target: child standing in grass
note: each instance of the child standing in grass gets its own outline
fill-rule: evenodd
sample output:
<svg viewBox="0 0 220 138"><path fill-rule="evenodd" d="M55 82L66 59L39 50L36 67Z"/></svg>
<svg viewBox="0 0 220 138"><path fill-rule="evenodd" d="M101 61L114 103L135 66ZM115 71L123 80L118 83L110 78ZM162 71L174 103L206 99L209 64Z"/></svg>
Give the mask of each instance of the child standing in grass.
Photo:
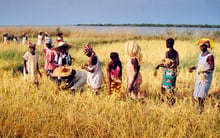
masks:
<svg viewBox="0 0 220 138"><path fill-rule="evenodd" d="M117 52L111 52L110 56L111 60L108 64L107 67L108 84L108 94L110 95L114 91L118 93L120 92L122 80L122 65Z"/></svg>
<svg viewBox="0 0 220 138"><path fill-rule="evenodd" d="M30 50L26 52L23 57L24 59L23 65L24 67L23 72L25 81L26 80L28 80L38 85L39 84L38 79L38 73L41 77L42 76L41 72L39 70L38 62L38 58L39 58L35 51L36 49L36 44L30 43L28 45L29 49Z"/></svg>
<svg viewBox="0 0 220 138"><path fill-rule="evenodd" d="M140 86L142 82L142 76L140 72L140 63L142 59L142 56L141 49L138 44L134 41L127 41L125 45L125 50L129 57L130 57L128 62L127 65L127 87L126 89L127 95L133 99L139 99L140 97L141 92L140 91Z"/></svg>

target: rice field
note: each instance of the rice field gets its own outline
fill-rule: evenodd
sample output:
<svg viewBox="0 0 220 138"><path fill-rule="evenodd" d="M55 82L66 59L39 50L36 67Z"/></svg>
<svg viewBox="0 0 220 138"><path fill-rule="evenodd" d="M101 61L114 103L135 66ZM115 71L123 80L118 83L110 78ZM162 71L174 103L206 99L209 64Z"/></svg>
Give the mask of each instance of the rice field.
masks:
<svg viewBox="0 0 220 138"><path fill-rule="evenodd" d="M220 41L215 42L216 48L210 51L215 55L215 70L211 87L205 103L204 111L201 113L192 97L195 80L195 72L189 73L188 68L196 64L200 51L199 47L194 45L196 38L182 40L176 39L174 47L179 53L180 59L180 63L176 85L176 102L173 106L169 106L166 101L162 102L160 99L160 87L163 71L159 70L156 77L153 76L155 66L162 62L166 52L165 39L147 39L131 34L96 34L93 32L71 32L69 36L63 38L73 46L68 52L76 59L71 67L80 71L81 65L88 62L88 58L83 53L83 45L87 42L92 42L92 46L96 53L99 57L106 80L107 81L106 66L110 60L109 54L114 51L118 52L123 66L123 86L120 94L114 94L109 96L107 93L107 84L103 85L99 95L96 95L87 88L87 85L82 93L77 92L73 96L67 91L59 90L54 82L48 79L45 74L43 68L44 56L42 50L44 46L37 46L37 52L40 56L40 70L44 76L40 80L39 87L23 81L22 69L23 55L28 48L20 44L9 43L8 45L0 44L0 131L0 137L196 137L211 137L216 138L220 137L220 64ZM140 71L143 77L143 82L141 86L143 98L139 101L127 99L124 95L126 83L126 66L128 58L124 50L124 46L125 40L136 40L142 49L143 57ZM33 36L29 39L35 43L38 39ZM52 37L54 41L56 37Z"/></svg>

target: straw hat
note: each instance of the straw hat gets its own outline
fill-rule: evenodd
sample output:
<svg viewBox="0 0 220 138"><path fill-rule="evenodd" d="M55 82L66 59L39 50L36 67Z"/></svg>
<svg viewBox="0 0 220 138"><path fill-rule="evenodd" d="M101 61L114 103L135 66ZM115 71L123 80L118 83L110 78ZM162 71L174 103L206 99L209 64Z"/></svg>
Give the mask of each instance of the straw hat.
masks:
<svg viewBox="0 0 220 138"><path fill-rule="evenodd" d="M53 73L52 76L57 77L65 77L69 76L72 72L72 67L70 66L61 66L57 68L56 68Z"/></svg>
<svg viewBox="0 0 220 138"><path fill-rule="evenodd" d="M216 46L214 46L214 42L211 40L207 38L202 38L198 40L195 42L195 44L200 46L205 45L209 46L207 47L211 49L212 49Z"/></svg>
<svg viewBox="0 0 220 138"><path fill-rule="evenodd" d="M49 37L51 35L47 32L44 32L44 35Z"/></svg>
<svg viewBox="0 0 220 138"><path fill-rule="evenodd" d="M58 46L53 48L53 50L59 51L64 48L68 49L72 47L72 46L62 41L58 43Z"/></svg>

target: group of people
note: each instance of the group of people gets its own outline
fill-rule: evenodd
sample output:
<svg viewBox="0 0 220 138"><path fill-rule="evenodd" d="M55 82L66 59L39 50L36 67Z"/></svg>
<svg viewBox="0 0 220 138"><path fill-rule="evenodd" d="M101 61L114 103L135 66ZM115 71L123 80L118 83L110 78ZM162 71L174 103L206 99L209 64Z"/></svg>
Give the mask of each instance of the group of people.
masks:
<svg viewBox="0 0 220 138"><path fill-rule="evenodd" d="M25 33L21 33L23 34L19 37L20 36L16 36L13 34L9 34L6 32L5 31L2 35L2 43L5 44L10 44L8 43L12 42L16 44L18 44L20 39L21 39L22 44L25 45L28 43L28 35Z"/></svg>
<svg viewBox="0 0 220 138"><path fill-rule="evenodd" d="M44 43L45 43L45 47L43 51L45 55L45 60L44 69L48 77L56 81L58 85L62 82L66 84L61 88L66 89L70 89L73 94L78 88L81 92L86 82L90 88L95 91L99 90L104 82L104 75L101 67L99 58L92 47L88 44L84 46L84 54L89 58L89 62L81 67L84 70L76 70L71 67L73 60L71 56L68 52L71 46L63 41L62 33L58 32L57 38L58 46L54 47L52 45L52 39L49 37L45 38ZM214 48L214 43L210 39L204 38L197 41L195 45L199 45L201 50L198 61L198 65L193 67L189 68L189 73L196 69L196 80L194 92L194 97L202 107L209 90L212 79L214 68L214 57L208 50L208 48ZM134 41L127 41L125 44L125 51L129 57L129 59L126 67L127 71L127 75L126 95L134 99L138 99L141 97L141 93L140 86L142 82L142 76L140 70L140 64L143 58L140 46ZM174 39L169 37L166 41L166 46L168 50L165 55L163 62L155 67L156 71L157 70L162 67L164 71L161 86L161 93L164 95L167 89L171 95L175 95L174 90L176 82L177 76L177 70L179 63L179 54L174 48ZM108 90L108 94L110 95L115 92L118 93L121 91L122 79L122 64L120 60L119 54L116 52L111 52L110 57L111 61L107 65ZM24 61L24 76L29 75L32 81L38 84L37 73L41 74L39 70L38 63L38 56L35 51L37 45L29 42L28 46L30 50L23 55ZM176 101L172 101L173 104Z"/></svg>
<svg viewBox="0 0 220 138"><path fill-rule="evenodd" d="M45 41L48 41L46 40L50 38L50 34L47 32L45 32L39 31L37 38L37 45L40 45L38 46L43 45L44 45ZM63 36L63 32L62 32L58 29L57 28L56 37L57 37L56 40L58 43L61 42L63 42L64 41ZM52 41L51 42L52 44Z"/></svg>
<svg viewBox="0 0 220 138"><path fill-rule="evenodd" d="M9 34L6 32L5 31L2 35L2 43L5 44L9 44L10 40L11 41L15 43L18 43L18 40L19 38L13 34Z"/></svg>
<svg viewBox="0 0 220 138"><path fill-rule="evenodd" d="M204 106L204 102L206 97L207 97L210 86L212 81L214 68L215 67L214 60L214 56L210 52L208 49L213 49L214 47L214 42L207 38L200 38L195 44L199 46L200 46L201 53L199 55L198 62L197 66L190 67L189 70L190 74L194 70L196 70L196 81L194 90L193 95L194 99L197 101L199 106L202 107ZM165 90L169 90L171 94L171 96L173 96L175 94L174 91L175 86L177 77L177 67L179 64L179 55L177 51L173 48L174 44L174 39L170 38L166 40L166 46L169 50L166 52L165 60L164 58L163 63L156 66L156 70L163 66L164 71L163 76L161 87L161 93L164 94ZM171 97L171 104L172 104L176 101Z"/></svg>
<svg viewBox="0 0 220 138"><path fill-rule="evenodd" d="M13 42L17 44L18 44L20 39L21 43L21 44L26 45L28 44L28 38L29 38L27 33L23 32L21 36L15 36L14 34L10 34L6 32L5 31L2 35L2 43L5 44L10 44L8 43ZM47 40L46 39L50 38L50 34L48 32L44 32L40 31L39 32L37 36L37 44L38 46L43 45L45 44L43 43ZM59 42L63 41L63 34L58 28L57 32L56 37L57 35L57 41Z"/></svg>

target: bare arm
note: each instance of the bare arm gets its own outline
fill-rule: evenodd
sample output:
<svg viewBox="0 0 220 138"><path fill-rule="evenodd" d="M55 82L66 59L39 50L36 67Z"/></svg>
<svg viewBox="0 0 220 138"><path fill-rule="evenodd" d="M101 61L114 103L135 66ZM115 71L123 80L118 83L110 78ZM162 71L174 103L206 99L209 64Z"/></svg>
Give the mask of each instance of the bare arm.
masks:
<svg viewBox="0 0 220 138"><path fill-rule="evenodd" d="M111 63L113 62L111 62L107 65L107 69L105 70L107 70L108 84L108 92L110 95L111 91L111 87L110 89L111 84L111 80L112 82L110 73L111 67Z"/></svg>
<svg viewBox="0 0 220 138"><path fill-rule="evenodd" d="M26 73L27 74L28 74L27 65L26 66L27 60L24 59L23 62L24 69Z"/></svg>
<svg viewBox="0 0 220 138"><path fill-rule="evenodd" d="M210 69L206 71L213 71L215 66L214 63L214 56L212 55L208 57L207 61L210 66Z"/></svg>
<svg viewBox="0 0 220 138"><path fill-rule="evenodd" d="M179 63L179 55L177 51L177 56L175 60L176 60L176 64L178 67Z"/></svg>
<svg viewBox="0 0 220 138"><path fill-rule="evenodd" d="M210 66L210 68L208 70L200 72L198 73L208 73L214 70L214 56L212 55L207 58L207 62Z"/></svg>
<svg viewBox="0 0 220 138"><path fill-rule="evenodd" d="M195 70L196 70L196 66L191 67L189 68L189 72L192 73L194 69Z"/></svg>
<svg viewBox="0 0 220 138"><path fill-rule="evenodd" d="M135 81L136 81L137 78L140 70L140 67L136 58L134 60L133 58L131 62L134 68L135 74L133 78L132 82L129 87L129 91L133 90L134 86L133 86Z"/></svg>
<svg viewBox="0 0 220 138"><path fill-rule="evenodd" d="M91 67L96 64L97 64L97 57L92 55L90 58L89 63L89 65L86 64L82 66L82 69L84 69L89 72L92 73L94 72L94 69L91 70L87 67Z"/></svg>
<svg viewBox="0 0 220 138"><path fill-rule="evenodd" d="M39 69L39 66L37 61L37 70L40 76L42 77L42 75Z"/></svg>
<svg viewBox="0 0 220 138"><path fill-rule="evenodd" d="M158 64L155 69L157 70L161 67L166 67L163 63L162 64Z"/></svg>
<svg viewBox="0 0 220 138"><path fill-rule="evenodd" d="M119 68L120 66L119 78L122 82L122 66L120 61Z"/></svg>

